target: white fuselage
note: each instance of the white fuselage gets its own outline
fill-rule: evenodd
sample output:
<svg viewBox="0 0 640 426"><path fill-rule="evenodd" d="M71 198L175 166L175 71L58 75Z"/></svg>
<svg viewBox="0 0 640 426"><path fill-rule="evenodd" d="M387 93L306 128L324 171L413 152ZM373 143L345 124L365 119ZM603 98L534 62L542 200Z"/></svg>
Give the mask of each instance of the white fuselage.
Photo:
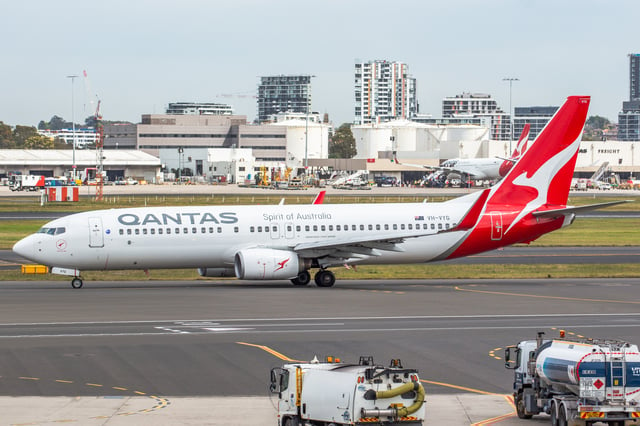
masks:
<svg viewBox="0 0 640 426"><path fill-rule="evenodd" d="M453 159L445 161L440 168L446 171L467 175L474 179L482 179L491 180L500 178L500 167L504 160L497 158L475 158L471 159Z"/></svg>
<svg viewBox="0 0 640 426"><path fill-rule="evenodd" d="M161 207L101 210L75 214L49 222L37 233L27 237L15 245L14 250L25 257L49 266L87 270L167 268L233 268L235 253L246 248L266 248L292 251L304 244L319 242L349 245L351 240L357 249L358 242L379 237L398 237L397 251L379 250L362 256L361 263L413 263L433 260L454 246L467 233L463 231L442 232L454 227L462 218L480 193L474 193L445 203L310 205L226 206ZM314 253L314 257L321 257L321 253Z"/></svg>

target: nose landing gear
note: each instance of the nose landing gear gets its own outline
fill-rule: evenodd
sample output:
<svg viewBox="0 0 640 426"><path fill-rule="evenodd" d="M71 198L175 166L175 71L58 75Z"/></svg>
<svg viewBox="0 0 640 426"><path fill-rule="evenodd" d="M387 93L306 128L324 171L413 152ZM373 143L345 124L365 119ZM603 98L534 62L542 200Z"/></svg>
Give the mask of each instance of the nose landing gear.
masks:
<svg viewBox="0 0 640 426"><path fill-rule="evenodd" d="M71 284L72 288L77 289L81 288L83 285L83 281L82 279L78 277L74 277L71 282Z"/></svg>

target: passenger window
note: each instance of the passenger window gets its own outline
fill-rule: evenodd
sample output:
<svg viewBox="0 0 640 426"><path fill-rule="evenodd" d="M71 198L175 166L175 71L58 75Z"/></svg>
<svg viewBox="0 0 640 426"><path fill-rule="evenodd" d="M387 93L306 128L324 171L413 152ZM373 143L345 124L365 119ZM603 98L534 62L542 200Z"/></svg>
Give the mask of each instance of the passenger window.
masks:
<svg viewBox="0 0 640 426"><path fill-rule="evenodd" d="M253 233L255 232L255 227L253 226L250 227L250 232Z"/></svg>
<svg viewBox="0 0 640 426"><path fill-rule="evenodd" d="M364 231L365 228L364 225L361 224L360 226L360 230L363 231Z"/></svg>
<svg viewBox="0 0 640 426"><path fill-rule="evenodd" d="M314 232L318 231L318 227L317 225L313 225L313 230Z"/></svg>
<svg viewBox="0 0 640 426"><path fill-rule="evenodd" d="M262 232L262 226L258 226L257 228L257 232Z"/></svg>
<svg viewBox="0 0 640 426"><path fill-rule="evenodd" d="M389 230L389 225L388 224L384 224L384 228L385 230Z"/></svg>
<svg viewBox="0 0 640 426"><path fill-rule="evenodd" d="M397 224L393 224L393 230L397 230L398 229Z"/></svg>
<svg viewBox="0 0 640 426"><path fill-rule="evenodd" d="M206 232L206 228L204 227L201 228L201 233L205 234Z"/></svg>
<svg viewBox="0 0 640 426"><path fill-rule="evenodd" d="M329 231L333 231L333 225L329 225L328 228Z"/></svg>
<svg viewBox="0 0 640 426"><path fill-rule="evenodd" d="M175 230L175 234L179 234L180 232L180 228L176 227Z"/></svg>
<svg viewBox="0 0 640 426"><path fill-rule="evenodd" d="M341 225L336 225L336 231L341 231Z"/></svg>
<svg viewBox="0 0 640 426"><path fill-rule="evenodd" d="M184 234L188 234L188 228L184 227L186 228L183 228L183 232Z"/></svg>
<svg viewBox="0 0 640 426"><path fill-rule="evenodd" d="M408 229L411 230L413 229L413 225L412 224L408 224Z"/></svg>
<svg viewBox="0 0 640 426"><path fill-rule="evenodd" d="M155 235L155 228L151 228L150 230L150 234L153 235Z"/></svg>
<svg viewBox="0 0 640 426"><path fill-rule="evenodd" d="M129 227L127 230L127 235L131 235L132 233L131 229Z"/></svg>
<svg viewBox="0 0 640 426"><path fill-rule="evenodd" d="M433 231L435 228L435 224L433 223L431 223L431 226L430 226Z"/></svg>
<svg viewBox="0 0 640 426"><path fill-rule="evenodd" d="M401 224L400 227L401 230L405 230L405 225L403 224Z"/></svg>
<svg viewBox="0 0 640 426"><path fill-rule="evenodd" d="M301 231L301 227L300 225L296 225L296 232L300 232Z"/></svg>
<svg viewBox="0 0 640 426"><path fill-rule="evenodd" d="M380 224L376 224L376 230L379 230L377 231L381 230L381 228Z"/></svg>
<svg viewBox="0 0 640 426"><path fill-rule="evenodd" d="M142 228L142 235L147 235L147 228Z"/></svg>
<svg viewBox="0 0 640 426"><path fill-rule="evenodd" d="M171 228L166 228L166 234L171 234Z"/></svg>
<svg viewBox="0 0 640 426"><path fill-rule="evenodd" d="M356 229L356 225L352 225L352 231L356 231L357 227Z"/></svg>
<svg viewBox="0 0 640 426"><path fill-rule="evenodd" d="M371 224L368 225L368 230L371 230L369 231L373 230L373 225Z"/></svg>
<svg viewBox="0 0 640 426"><path fill-rule="evenodd" d="M239 232L239 227L235 226L237 227L234 227L234 232L237 233Z"/></svg>
<svg viewBox="0 0 640 426"><path fill-rule="evenodd" d="M425 231L428 227L426 223L423 224L423 228Z"/></svg>
<svg viewBox="0 0 640 426"><path fill-rule="evenodd" d="M158 234L161 235L163 234L163 229L161 228L158 229Z"/></svg>
<svg viewBox="0 0 640 426"><path fill-rule="evenodd" d="M287 225L287 232L291 232L293 231L293 227L291 225Z"/></svg>
<svg viewBox="0 0 640 426"><path fill-rule="evenodd" d="M218 233L222 233L222 227L218 227L217 230Z"/></svg>
<svg viewBox="0 0 640 426"><path fill-rule="evenodd" d="M197 228L193 227L192 229L192 233L195 234L197 233Z"/></svg>
<svg viewBox="0 0 640 426"><path fill-rule="evenodd" d="M325 232L326 228L325 225L321 225L321 231L324 232Z"/></svg>
<svg viewBox="0 0 640 426"><path fill-rule="evenodd" d="M139 235L140 231L137 227L135 230L135 234L138 235Z"/></svg>
<svg viewBox="0 0 640 426"><path fill-rule="evenodd" d="M214 228L213 227L209 227L209 233L214 233Z"/></svg>
<svg viewBox="0 0 640 426"><path fill-rule="evenodd" d="M308 232L310 231L310 227L309 225L305 225L305 231Z"/></svg>
<svg viewBox="0 0 640 426"><path fill-rule="evenodd" d="M438 223L438 229L441 230L442 228L442 223Z"/></svg>
<svg viewBox="0 0 640 426"><path fill-rule="evenodd" d="M450 228L450 224L448 223L446 223L445 226L446 229L449 229Z"/></svg>
<svg viewBox="0 0 640 426"><path fill-rule="evenodd" d="M120 235L124 235L124 230L123 229L119 229L119 233Z"/></svg>

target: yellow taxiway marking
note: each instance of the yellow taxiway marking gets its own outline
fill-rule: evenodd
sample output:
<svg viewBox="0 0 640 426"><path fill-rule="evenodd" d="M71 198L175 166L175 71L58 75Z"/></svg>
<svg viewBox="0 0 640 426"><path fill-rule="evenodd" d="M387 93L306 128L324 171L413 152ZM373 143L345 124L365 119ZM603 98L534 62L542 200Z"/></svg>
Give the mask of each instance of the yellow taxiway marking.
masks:
<svg viewBox="0 0 640 426"><path fill-rule="evenodd" d="M565 300L578 301L601 303L628 304L640 304L640 301L611 300L605 299L598 299L578 298L558 296L550 296L520 293L501 292L485 290L467 289L456 286L453 288L458 291L487 294L510 296L523 297L527 297L545 299Z"/></svg>
<svg viewBox="0 0 640 426"><path fill-rule="evenodd" d="M424 379L420 379L421 382L428 384L446 387L461 390L468 392L481 394L486 395L502 395L496 393L479 390L477 389L460 386L446 383L433 381Z"/></svg>
<svg viewBox="0 0 640 426"><path fill-rule="evenodd" d="M489 356L495 359L500 360L503 358L501 357L496 355L495 352L500 350L503 348L499 347L497 348L495 348L489 352Z"/></svg>
<svg viewBox="0 0 640 426"><path fill-rule="evenodd" d="M37 381L41 380L39 378L31 377L19 377L19 379L24 380L28 380Z"/></svg>
<svg viewBox="0 0 640 426"><path fill-rule="evenodd" d="M59 380L55 380L56 382L61 383L66 383L71 384L75 383L73 381L63 380L57 379Z"/></svg>
<svg viewBox="0 0 640 426"><path fill-rule="evenodd" d="M298 360L296 360L288 357L279 352L278 352L273 349L263 345L254 344L243 342L235 342L238 344L247 346L254 347L261 349L282 360L290 362L301 362Z"/></svg>
<svg viewBox="0 0 640 426"><path fill-rule="evenodd" d="M97 387L103 387L103 385L102 384L87 383L84 385L88 386Z"/></svg>
<svg viewBox="0 0 640 426"><path fill-rule="evenodd" d="M480 421L481 422L472 423L471 426L487 426L495 424L507 419L515 417L517 414L515 411L515 406L512 395L502 395L509 404L512 407L513 411L509 413Z"/></svg>

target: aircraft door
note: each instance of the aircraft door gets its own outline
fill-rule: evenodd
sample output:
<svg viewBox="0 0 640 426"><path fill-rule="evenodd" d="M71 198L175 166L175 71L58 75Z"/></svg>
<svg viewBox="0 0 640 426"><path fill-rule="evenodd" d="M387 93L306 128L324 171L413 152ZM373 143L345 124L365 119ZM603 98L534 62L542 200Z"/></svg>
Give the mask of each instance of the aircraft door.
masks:
<svg viewBox="0 0 640 426"><path fill-rule="evenodd" d="M102 222L101 218L97 217L89 217L89 247L96 248L104 247L104 240Z"/></svg>
<svg viewBox="0 0 640 426"><path fill-rule="evenodd" d="M503 227L502 212L490 212L491 222L491 240L497 241L502 239L503 233Z"/></svg>

